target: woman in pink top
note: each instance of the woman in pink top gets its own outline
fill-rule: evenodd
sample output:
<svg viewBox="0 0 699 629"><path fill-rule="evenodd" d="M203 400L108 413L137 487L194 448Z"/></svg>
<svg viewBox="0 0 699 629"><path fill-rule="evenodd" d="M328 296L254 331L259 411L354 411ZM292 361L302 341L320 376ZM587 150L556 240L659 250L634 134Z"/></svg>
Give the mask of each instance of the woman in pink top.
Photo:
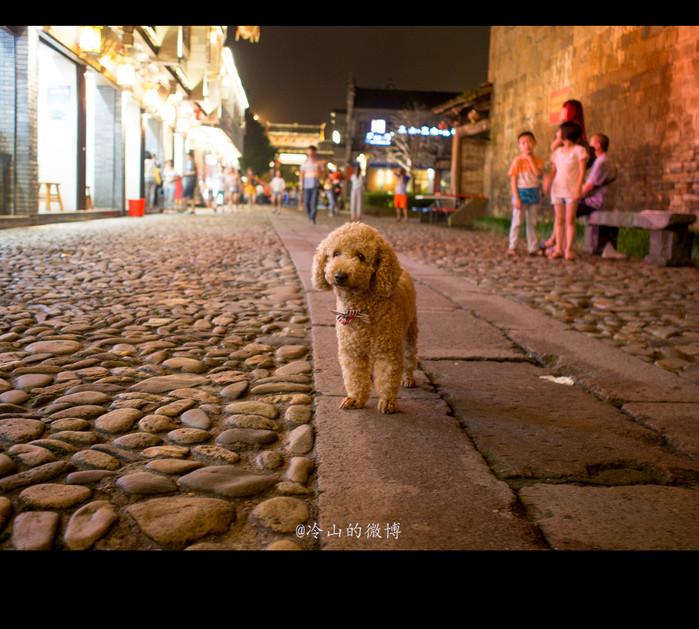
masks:
<svg viewBox="0 0 699 629"><path fill-rule="evenodd" d="M560 126L562 145L552 154L552 172L551 197L555 212L555 247L549 257L553 259L565 256L566 261L575 259L573 248L575 232L577 205L582 196L582 185L588 158L588 154L585 148L577 143L580 138L581 130L580 126L573 122L565 122Z"/></svg>

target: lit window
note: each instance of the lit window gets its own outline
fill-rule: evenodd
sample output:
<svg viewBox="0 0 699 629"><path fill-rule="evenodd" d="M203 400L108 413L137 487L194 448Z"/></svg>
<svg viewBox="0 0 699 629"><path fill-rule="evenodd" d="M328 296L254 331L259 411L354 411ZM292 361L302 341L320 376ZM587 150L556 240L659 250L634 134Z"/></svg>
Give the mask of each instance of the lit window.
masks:
<svg viewBox="0 0 699 629"><path fill-rule="evenodd" d="M383 119L375 119L371 121L371 132L378 134L384 134L386 131L386 121Z"/></svg>

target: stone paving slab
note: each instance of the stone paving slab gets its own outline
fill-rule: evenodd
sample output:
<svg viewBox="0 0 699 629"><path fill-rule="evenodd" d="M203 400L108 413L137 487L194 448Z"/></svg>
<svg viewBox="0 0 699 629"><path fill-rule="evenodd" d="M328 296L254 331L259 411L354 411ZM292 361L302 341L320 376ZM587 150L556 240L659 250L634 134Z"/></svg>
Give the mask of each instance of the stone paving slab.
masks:
<svg viewBox="0 0 699 629"><path fill-rule="evenodd" d="M585 487L561 485L537 484L520 490L520 497L534 521L542 530L547 540L555 550L699 550L699 490L649 485L618 487Z"/></svg>
<svg viewBox="0 0 699 629"><path fill-rule="evenodd" d="M631 403L623 406L622 410L640 422L663 434L676 449L699 459L699 404L667 403Z"/></svg>
<svg viewBox="0 0 699 629"><path fill-rule="evenodd" d="M332 326L334 330L336 320L334 315L331 311L335 310L336 304L336 300L334 294L329 291L324 291L312 290L307 292L306 297L309 310L309 314L313 325Z"/></svg>
<svg viewBox="0 0 699 629"><path fill-rule="evenodd" d="M495 479L485 463L453 418L448 416L446 406L436 397L432 400L406 400L401 414L383 415L374 409L343 411L336 407L336 399L319 396L316 410L320 527L325 531L332 530L333 524L343 531L342 537L321 536L322 548L330 550L387 550L410 549L434 550L479 549L541 549L534 529L525 521L514 515L511 509L514 496L506 484ZM380 523L382 539L372 539L365 536L366 526L371 523ZM386 539L385 524L400 523L399 539ZM347 526L355 523L362 527L362 538L348 537L345 533Z"/></svg>
<svg viewBox="0 0 699 629"><path fill-rule="evenodd" d="M639 425L612 406L597 399L578 387L555 384L539 378L551 372L528 364L479 362L423 361L423 367L439 386L494 471L501 477L515 480L538 479L553 479L600 484L622 484L642 482L666 483L699 479L699 462L677 455L663 447L661 437L656 433Z"/></svg>
<svg viewBox="0 0 699 629"><path fill-rule="evenodd" d="M423 317L419 322L418 355L420 359L430 359L449 358L464 359L523 360L526 356L518 349L498 330L489 323L479 320L470 313L458 309L458 311L442 311L428 317Z"/></svg>
<svg viewBox="0 0 699 629"><path fill-rule="evenodd" d="M657 367L646 363L614 347L581 333L572 331L559 331L552 327L543 329L513 330L508 331L510 338L529 352L538 356L559 372L572 376L602 397L611 401L636 402L699 402L699 386Z"/></svg>

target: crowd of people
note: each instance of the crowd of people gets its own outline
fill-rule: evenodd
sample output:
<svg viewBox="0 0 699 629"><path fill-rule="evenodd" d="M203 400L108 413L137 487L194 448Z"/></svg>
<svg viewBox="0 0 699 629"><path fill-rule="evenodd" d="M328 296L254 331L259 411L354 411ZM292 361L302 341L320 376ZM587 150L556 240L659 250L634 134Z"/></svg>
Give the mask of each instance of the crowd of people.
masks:
<svg viewBox="0 0 699 629"><path fill-rule="evenodd" d="M616 179L615 168L608 158L609 137L602 133L595 133L587 140L582 103L576 100L568 100L563 105L559 127L552 143L548 162L535 154L537 141L532 131L523 131L518 135L519 154L514 159L507 174L510 180L513 206L507 254L515 257L523 214L526 222L527 250L530 256L545 255L551 259L575 260L574 246L577 218L605 208L606 187ZM554 229L550 237L543 243L538 242L536 231L537 217L547 195L554 210ZM609 243L603 257L622 257Z"/></svg>

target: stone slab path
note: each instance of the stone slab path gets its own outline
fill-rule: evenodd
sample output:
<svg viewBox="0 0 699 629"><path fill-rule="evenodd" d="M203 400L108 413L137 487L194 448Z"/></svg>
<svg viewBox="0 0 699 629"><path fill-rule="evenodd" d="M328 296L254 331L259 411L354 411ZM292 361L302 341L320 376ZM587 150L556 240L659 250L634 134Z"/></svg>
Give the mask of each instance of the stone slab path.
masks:
<svg viewBox="0 0 699 629"><path fill-rule="evenodd" d="M376 411L374 397L362 411L341 411L337 408L344 392L337 356L331 293L314 290L309 278L314 247L340 220L322 221L313 226L292 212L272 220L300 274L311 313L316 397L319 516L315 533L324 549L699 549L699 459L696 455L699 388L692 382L577 330L537 309L505 297L476 282L398 250L403 265L416 282L420 331L418 389L401 391L399 415L383 416ZM374 219L369 222L397 240L394 221ZM391 535L391 524L400 524L400 536ZM425 250L437 251L423 240Z"/></svg>

